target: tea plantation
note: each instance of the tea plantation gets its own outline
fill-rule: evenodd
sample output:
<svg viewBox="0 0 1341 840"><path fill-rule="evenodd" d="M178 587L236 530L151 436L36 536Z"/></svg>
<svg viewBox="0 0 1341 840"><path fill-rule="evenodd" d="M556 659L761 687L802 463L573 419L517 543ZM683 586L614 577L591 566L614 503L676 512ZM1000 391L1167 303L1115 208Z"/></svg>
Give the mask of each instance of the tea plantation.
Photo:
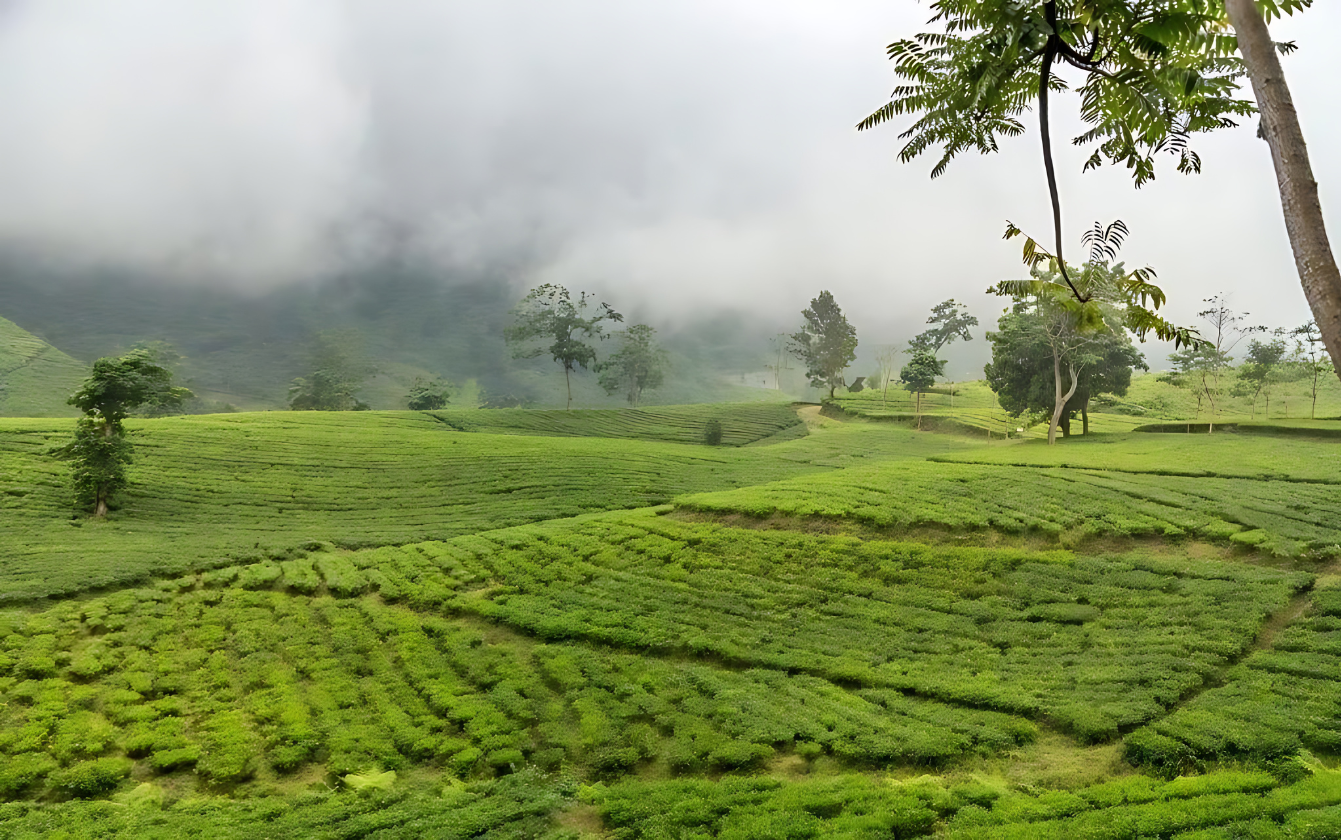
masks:
<svg viewBox="0 0 1341 840"><path fill-rule="evenodd" d="M1095 415L1091 434L1050 448L1035 440L988 440L986 421L921 433L852 403L823 417L785 405L753 404L593 411L285 412L132 420L133 484L105 522L73 510L62 464L47 453L70 434L70 420L0 419L0 837L659 838L1335 838L1341 833L1341 513L1333 423L1284 423L1208 435L1142 433L1120 415ZM721 445L704 444L709 419L722 426Z"/></svg>

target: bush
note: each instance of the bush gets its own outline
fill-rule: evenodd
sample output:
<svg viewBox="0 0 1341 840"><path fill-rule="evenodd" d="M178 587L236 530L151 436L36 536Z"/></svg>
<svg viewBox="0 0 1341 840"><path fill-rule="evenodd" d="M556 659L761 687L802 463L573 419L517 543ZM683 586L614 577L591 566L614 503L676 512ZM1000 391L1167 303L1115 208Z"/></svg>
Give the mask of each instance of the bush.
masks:
<svg viewBox="0 0 1341 840"><path fill-rule="evenodd" d="M707 421L704 428L703 441L706 445L712 446L716 446L721 444L723 437L723 430L720 420L714 418Z"/></svg>
<svg viewBox="0 0 1341 840"><path fill-rule="evenodd" d="M91 761L79 762L69 767L51 774L51 784L58 790L72 797L85 798L96 796L109 792L119 784L121 780L129 776L134 763L125 758L103 758Z"/></svg>

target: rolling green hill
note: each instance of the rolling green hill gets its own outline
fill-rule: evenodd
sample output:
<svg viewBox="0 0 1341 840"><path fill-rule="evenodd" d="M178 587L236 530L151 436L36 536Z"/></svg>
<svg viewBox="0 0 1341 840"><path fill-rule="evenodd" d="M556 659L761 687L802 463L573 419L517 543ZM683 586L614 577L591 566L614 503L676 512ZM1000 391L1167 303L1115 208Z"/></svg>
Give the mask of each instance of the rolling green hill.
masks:
<svg viewBox="0 0 1341 840"><path fill-rule="evenodd" d="M57 417L76 416L79 412L66 404L66 399L88 374L87 366L0 316L0 417Z"/></svg>
<svg viewBox="0 0 1341 840"><path fill-rule="evenodd" d="M1271 434L1102 433L1048 447L1037 441L925 432L844 411L838 419L774 403L591 411L271 412L131 420L134 484L104 522L70 508L63 465L44 453L70 433L69 420L0 420L0 836L419 838L938 837L953 838L1332 838L1341 835L1341 647L1336 644L1341 527L1329 424L1285 423ZM722 423L724 446L700 443L708 419Z"/></svg>

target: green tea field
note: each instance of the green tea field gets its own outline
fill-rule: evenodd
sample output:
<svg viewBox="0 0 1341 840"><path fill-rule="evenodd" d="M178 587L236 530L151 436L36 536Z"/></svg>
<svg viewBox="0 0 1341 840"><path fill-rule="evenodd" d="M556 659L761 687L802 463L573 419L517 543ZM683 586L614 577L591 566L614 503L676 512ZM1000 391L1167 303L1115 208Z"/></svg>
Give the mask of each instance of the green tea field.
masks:
<svg viewBox="0 0 1341 840"><path fill-rule="evenodd" d="M0 838L612 838L1336 838L1341 830L1341 424L1272 420L1206 436L1140 431L1122 415L1094 414L1091 434L1057 444L996 433L992 410L965 389L950 420L920 431L846 399L839 410L768 403L591 411L279 412L131 420L132 483L104 522L74 510L64 463L49 456L74 427L64 419L0 419ZM721 445L704 442L709 420L721 424Z"/></svg>

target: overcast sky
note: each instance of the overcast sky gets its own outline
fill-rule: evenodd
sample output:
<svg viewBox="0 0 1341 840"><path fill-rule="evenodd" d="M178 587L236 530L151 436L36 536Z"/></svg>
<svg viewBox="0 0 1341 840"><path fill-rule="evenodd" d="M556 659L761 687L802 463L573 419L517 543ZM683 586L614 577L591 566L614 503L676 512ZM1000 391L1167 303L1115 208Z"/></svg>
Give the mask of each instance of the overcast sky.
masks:
<svg viewBox="0 0 1341 840"><path fill-rule="evenodd" d="M989 158L964 157L931 182L932 157L900 165L898 125L858 134L853 124L885 101L894 80L883 50L888 41L920 31L929 10L913 0L678 0L658 3L609 0L446 2L439 0L62 0L10 0L0 11L0 238L78 262L134 266L182 282L226 282L253 289L320 276L394 251L432 262L450 277L503 268L520 287L547 280L600 291L620 308L666 324L707 306L747 308L791 323L815 292L830 288L869 344L899 341L937 300L959 297L988 324L1002 305L982 291L996 280L1021 275L1017 245L999 240L1007 218L1042 236L1050 229L1036 127ZM1059 174L1070 248L1093 220L1124 219L1133 230L1123 257L1156 267L1177 320L1191 321L1202 298L1222 290L1266 324L1293 326L1309 317L1291 259L1266 145L1255 137L1255 122L1199 141L1205 173L1186 178L1165 164L1156 182L1136 192L1123 170L1081 174L1082 155L1062 142ZM1341 7L1322 2L1272 32L1301 46L1285 63L1328 212L1341 206L1341 113L1334 80L1341 72ZM1074 127L1075 99L1066 96L1056 109L1062 131Z"/></svg>

